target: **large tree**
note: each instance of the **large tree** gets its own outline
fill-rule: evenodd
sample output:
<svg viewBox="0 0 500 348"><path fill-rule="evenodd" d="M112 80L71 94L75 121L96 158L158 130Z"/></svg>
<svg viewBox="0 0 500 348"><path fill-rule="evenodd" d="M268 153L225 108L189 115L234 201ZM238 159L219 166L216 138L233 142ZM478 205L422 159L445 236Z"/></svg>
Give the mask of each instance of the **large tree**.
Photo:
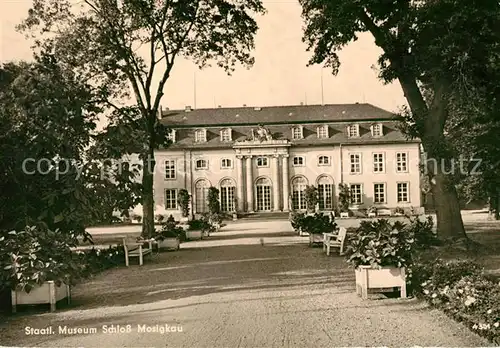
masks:
<svg viewBox="0 0 500 348"><path fill-rule="evenodd" d="M73 73L60 66L52 56L41 56L35 63L7 63L0 67L0 136L0 217L0 231L9 231L13 229L22 229L28 225L42 224L52 229L59 228L67 233L74 232L76 236L85 234L85 215L90 202L86 193L85 183L79 176L85 149L90 144L91 134L96 126L97 115L100 113L99 102L95 100L90 87L76 77Z"/></svg>
<svg viewBox="0 0 500 348"><path fill-rule="evenodd" d="M38 48L52 52L74 69L82 78L92 83L110 105L118 110L123 107L115 102L130 90L140 117L139 121L133 119L145 134L140 154L143 164L142 172L143 235L151 235L154 230L153 172L155 167L154 152L164 141L163 134L158 134L158 115L165 85L170 77L175 61L180 57L188 57L201 67L213 61L230 73L238 62L250 67L254 62L249 52L253 49L257 27L254 16L265 12L260 0L84 0L78 3L80 7L76 8L71 0L34 0L28 17L19 28L24 31L39 30L36 35ZM122 117L130 115L126 111Z"/></svg>
<svg viewBox="0 0 500 348"><path fill-rule="evenodd" d="M499 4L495 1L450 0L300 0L306 25L304 39L313 53L310 64L323 63L331 67L336 75L339 68L338 51L357 38L360 33L367 32L372 34L376 44L383 52L378 61L380 77L384 82L399 81L409 106L406 129L409 136L420 138L427 157L434 160L427 162L437 216L437 227L440 238L466 238L458 200L454 177L446 174L452 165L451 156L453 152L444 134L453 101L465 96L469 83L477 86L491 77L491 68L498 65L498 47L500 33Z"/></svg>

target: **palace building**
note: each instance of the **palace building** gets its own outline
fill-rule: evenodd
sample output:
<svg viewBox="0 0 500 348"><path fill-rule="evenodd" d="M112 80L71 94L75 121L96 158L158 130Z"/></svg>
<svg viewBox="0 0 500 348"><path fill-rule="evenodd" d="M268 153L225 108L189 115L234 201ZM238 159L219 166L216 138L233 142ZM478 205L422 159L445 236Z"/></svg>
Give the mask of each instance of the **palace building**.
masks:
<svg viewBox="0 0 500 348"><path fill-rule="evenodd" d="M261 212L283 212L306 209L304 190L307 185L313 185L318 188L319 200L318 210L329 212L337 207L339 183L350 186L352 198L351 210L365 209L372 206L391 209L398 207L419 209L421 205L421 196L419 166L420 158L420 142L416 140L407 140L397 128L397 121L394 114L369 104L356 104L223 108L205 109L163 110L161 122L173 130L170 134L172 143L168 148L157 151L155 155L157 166L154 179L155 202L177 217L179 212L177 201L178 190L185 188L191 195L191 212L197 214L207 211L207 193L210 186L218 188L220 192L221 209L226 212L237 211L242 213Z"/></svg>

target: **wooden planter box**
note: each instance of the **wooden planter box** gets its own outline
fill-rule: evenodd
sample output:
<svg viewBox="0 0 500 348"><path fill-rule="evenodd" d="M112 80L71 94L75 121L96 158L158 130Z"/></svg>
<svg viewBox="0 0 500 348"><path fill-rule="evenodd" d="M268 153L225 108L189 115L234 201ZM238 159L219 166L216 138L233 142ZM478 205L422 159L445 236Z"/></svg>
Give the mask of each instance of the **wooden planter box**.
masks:
<svg viewBox="0 0 500 348"><path fill-rule="evenodd" d="M349 213L347 212L341 212L340 214L340 218L349 218Z"/></svg>
<svg viewBox="0 0 500 348"><path fill-rule="evenodd" d="M238 219L238 215L235 213L232 214L232 219L233 221L237 221Z"/></svg>
<svg viewBox="0 0 500 348"><path fill-rule="evenodd" d="M186 233L186 239L191 240L198 239L202 239L203 235L202 231L200 230L187 230Z"/></svg>
<svg viewBox="0 0 500 348"><path fill-rule="evenodd" d="M401 288L401 298L406 298L406 283L405 268L389 267L383 267L379 269L372 268L371 266L360 266L355 270L356 286L356 293L364 299L368 299L368 289L387 289L397 287Z"/></svg>
<svg viewBox="0 0 500 348"><path fill-rule="evenodd" d="M20 289L11 291L12 305L12 312L16 313L17 310L16 305L23 305L50 304L50 311L52 312L56 310L56 303L61 300L67 298L69 305L71 298L70 286L63 283L59 286L56 285L54 281L48 281L39 286L34 288L28 293Z"/></svg>
<svg viewBox="0 0 500 348"><path fill-rule="evenodd" d="M180 242L179 238L167 238L161 241L158 241L158 248L160 249L164 249L171 250L171 249L175 250L179 250L180 248Z"/></svg>
<svg viewBox="0 0 500 348"><path fill-rule="evenodd" d="M299 227L298 234L300 236L308 236L311 235L307 232L303 232L301 227L300 229Z"/></svg>
<svg viewBox="0 0 500 348"><path fill-rule="evenodd" d="M323 241L323 235L321 234L309 234L309 245L312 246L313 244L322 243Z"/></svg>

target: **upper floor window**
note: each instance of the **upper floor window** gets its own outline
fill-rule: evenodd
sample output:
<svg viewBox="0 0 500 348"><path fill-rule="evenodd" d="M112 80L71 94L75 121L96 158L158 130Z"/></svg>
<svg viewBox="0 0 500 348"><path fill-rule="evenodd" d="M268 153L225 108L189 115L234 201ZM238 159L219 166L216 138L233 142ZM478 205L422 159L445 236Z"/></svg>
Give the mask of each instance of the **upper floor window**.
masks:
<svg viewBox="0 0 500 348"><path fill-rule="evenodd" d="M173 160L165 160L164 165L165 163L165 179L174 179L176 178L176 174L175 161Z"/></svg>
<svg viewBox="0 0 500 348"><path fill-rule="evenodd" d="M232 160L230 159L222 159L221 162L221 168L232 168Z"/></svg>
<svg viewBox="0 0 500 348"><path fill-rule="evenodd" d="M350 154L350 173L356 174L357 173L361 173L361 154Z"/></svg>
<svg viewBox="0 0 500 348"><path fill-rule="evenodd" d="M328 131L328 127L327 125L317 126L317 135L318 139L325 139L329 137Z"/></svg>
<svg viewBox="0 0 500 348"><path fill-rule="evenodd" d="M257 165L257 167L267 167L269 165L268 160L268 158L266 157L258 157L256 161Z"/></svg>
<svg viewBox="0 0 500 348"><path fill-rule="evenodd" d="M352 138L353 137L359 137L359 125L357 124L353 124L355 125L349 125L347 129L348 137Z"/></svg>
<svg viewBox="0 0 500 348"><path fill-rule="evenodd" d="M329 157L327 156L319 156L318 159L318 165L330 165Z"/></svg>
<svg viewBox="0 0 500 348"><path fill-rule="evenodd" d="M296 166L304 166L305 162L304 157L298 156L297 156L293 158L293 165Z"/></svg>
<svg viewBox="0 0 500 348"><path fill-rule="evenodd" d="M293 127L292 130L292 139L302 139L303 137L303 130L301 126L297 126L299 127Z"/></svg>
<svg viewBox="0 0 500 348"><path fill-rule="evenodd" d="M176 140L176 130L172 129L170 129L168 135L167 134L167 139L171 141L173 144Z"/></svg>
<svg viewBox="0 0 500 348"><path fill-rule="evenodd" d="M220 131L220 138L222 142L228 142L232 140L232 133L230 128L225 128Z"/></svg>
<svg viewBox="0 0 500 348"><path fill-rule="evenodd" d="M400 153L396 153L396 172L407 172L408 170L408 163L407 165L408 160L408 156L406 152L398 152Z"/></svg>
<svg viewBox="0 0 500 348"><path fill-rule="evenodd" d="M383 128L382 124L378 123L377 124L373 124L371 127L371 132L373 137L378 137L383 136Z"/></svg>
<svg viewBox="0 0 500 348"><path fill-rule="evenodd" d="M200 129L195 131L195 142L206 142L207 140L206 134L206 130L204 129Z"/></svg>
<svg viewBox="0 0 500 348"><path fill-rule="evenodd" d="M374 153L373 156L373 169L374 173L381 173L385 172L385 166L384 153Z"/></svg>
<svg viewBox="0 0 500 348"><path fill-rule="evenodd" d="M203 159L198 159L200 160L196 160L195 165L196 169L208 169L208 161Z"/></svg>

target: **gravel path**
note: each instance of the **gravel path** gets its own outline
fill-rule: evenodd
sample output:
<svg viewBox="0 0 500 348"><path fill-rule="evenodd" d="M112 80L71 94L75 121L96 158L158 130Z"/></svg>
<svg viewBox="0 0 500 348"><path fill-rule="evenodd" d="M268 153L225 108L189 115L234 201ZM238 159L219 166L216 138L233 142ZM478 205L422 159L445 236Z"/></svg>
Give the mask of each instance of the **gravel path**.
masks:
<svg viewBox="0 0 500 348"><path fill-rule="evenodd" d="M354 346L492 346L466 328L416 300L389 299L375 296L366 302L356 296L354 286L354 271L348 268L341 257L324 255L320 248L308 248L306 238L297 237L290 232L288 222L276 221L229 225L206 241L184 243L180 251L160 254L147 261L143 267L133 266L108 271L74 289L72 306L53 313L22 314L9 318L8 322L0 325L0 345L66 347L70 346L89 347L323 347ZM59 333L59 327L84 329L95 328L97 332L72 335ZM39 328L52 327L54 333L46 335L26 335L26 327ZM102 325L112 326L131 332L105 333ZM181 332L146 332L150 330L158 331L166 325ZM265 245L259 244L262 237Z"/></svg>

